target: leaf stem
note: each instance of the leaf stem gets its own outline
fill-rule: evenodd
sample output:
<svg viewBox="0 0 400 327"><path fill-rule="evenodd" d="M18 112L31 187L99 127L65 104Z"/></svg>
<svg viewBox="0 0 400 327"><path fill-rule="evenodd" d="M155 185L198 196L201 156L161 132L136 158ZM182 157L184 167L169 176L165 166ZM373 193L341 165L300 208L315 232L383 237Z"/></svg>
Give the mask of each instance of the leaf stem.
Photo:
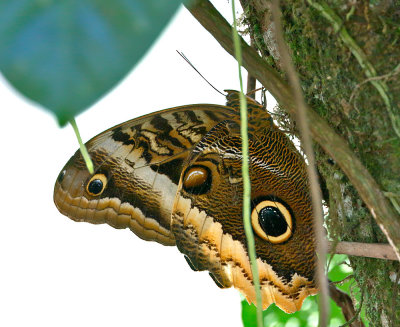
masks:
<svg viewBox="0 0 400 327"><path fill-rule="evenodd" d="M240 88L240 112L241 124L240 128L242 141L242 167L243 189L243 215L244 227L247 243L256 297L257 319L257 327L263 327L262 306L262 300L260 288L259 274L258 269L256 256L254 236L250 220L250 206L251 186L249 172L249 152L248 135L247 102L243 90L243 84L241 72L242 61L242 57L240 41L237 31L235 4L233 0L231 0L232 5L233 23L232 30L235 53L235 56L238 63L238 69Z"/></svg>
<svg viewBox="0 0 400 327"><path fill-rule="evenodd" d="M92 173L93 175L94 171L93 163L88 153L87 149L85 145L82 141L76 122L74 118L73 118L69 121L71 125L72 126L80 146L80 150L87 167L88 170L91 175Z"/></svg>

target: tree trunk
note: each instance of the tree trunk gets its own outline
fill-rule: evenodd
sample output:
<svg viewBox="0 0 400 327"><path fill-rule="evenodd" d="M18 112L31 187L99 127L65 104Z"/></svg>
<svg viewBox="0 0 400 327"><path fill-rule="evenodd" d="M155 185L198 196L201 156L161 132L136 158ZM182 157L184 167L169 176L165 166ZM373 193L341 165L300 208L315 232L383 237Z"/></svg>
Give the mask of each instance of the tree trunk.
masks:
<svg viewBox="0 0 400 327"><path fill-rule="evenodd" d="M344 139L397 209L400 198L400 58L400 5L394 1L331 1L314 3L310 1L286 1L281 3L283 29L286 41L291 50L293 60L300 78L306 102L316 112ZM329 238L340 241L353 241L369 243L388 243L387 239L353 185L334 160L318 145L314 144L324 197L329 210L326 220ZM366 314L372 326L400 326L400 308L398 280L399 263L373 259L349 257L359 287L364 296ZM244 21L257 48L267 62L285 78L274 34L274 27L269 2L262 0L241 0L245 15ZM292 120L288 118L284 123L296 133Z"/></svg>

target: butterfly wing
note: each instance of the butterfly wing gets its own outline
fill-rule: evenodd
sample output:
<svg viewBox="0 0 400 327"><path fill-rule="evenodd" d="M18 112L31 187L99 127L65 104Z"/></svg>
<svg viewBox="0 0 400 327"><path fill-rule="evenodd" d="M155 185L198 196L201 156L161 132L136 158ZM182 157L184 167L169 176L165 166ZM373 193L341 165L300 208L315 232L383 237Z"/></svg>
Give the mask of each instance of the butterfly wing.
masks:
<svg viewBox="0 0 400 327"><path fill-rule="evenodd" d="M238 96L236 92L228 91L228 106L206 105L192 105L164 110L116 126L96 136L86 144L94 164L95 174L89 174L79 151L69 160L58 177L54 191L54 201L60 212L74 220L95 223L107 223L116 228L129 228L141 238L156 241L165 245L177 245L193 268L199 270L209 270L212 277L220 287L234 286L242 292L251 303L255 301L254 289L242 219L241 140L239 130ZM314 281L315 252L312 228L311 206L304 161L286 136L273 125L270 117L257 103L249 101L249 116L251 196L252 206L251 211L264 308L274 303L287 312L293 312L299 309L305 297L316 292Z"/></svg>
<svg viewBox="0 0 400 327"><path fill-rule="evenodd" d="M95 173L90 175L79 151L70 159L61 172L55 185L54 200L59 211L76 221L84 221L92 223L107 223L116 228L129 228L140 237L146 240L153 240L166 245L174 245L175 241L170 229L171 210L182 168L191 150L214 125L235 114L231 108L215 105L191 105L165 110L138 118L113 127L91 139L86 145L93 162Z"/></svg>
<svg viewBox="0 0 400 327"><path fill-rule="evenodd" d="M299 310L305 297L316 292L314 281L315 253L312 226L311 206L304 161L284 134L273 126L266 112L256 108L250 112L250 117L258 118L250 122L249 146L252 212L252 226L255 232L255 242L264 309L274 302L287 313ZM228 287L233 286L241 291L250 302L255 302L255 293L242 218L242 201L243 185L241 169L241 141L238 120L225 120L212 128L193 149L185 167L183 168L172 213L172 228L179 250L186 256L192 267L198 270L208 270L219 287Z"/></svg>

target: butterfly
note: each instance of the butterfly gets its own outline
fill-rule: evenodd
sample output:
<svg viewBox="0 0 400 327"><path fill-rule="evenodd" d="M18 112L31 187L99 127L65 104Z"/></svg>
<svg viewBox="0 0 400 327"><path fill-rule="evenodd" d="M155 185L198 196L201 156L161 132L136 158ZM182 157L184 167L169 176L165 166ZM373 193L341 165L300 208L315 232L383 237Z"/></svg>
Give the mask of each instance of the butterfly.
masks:
<svg viewBox="0 0 400 327"><path fill-rule="evenodd" d="M76 221L84 221L96 224L106 223L116 228L129 228L140 238L170 246L176 245L193 270L208 270L215 283L221 288L236 287L250 302L255 303L255 292L242 217L243 183L241 170L242 160L242 143L240 133L239 93L228 89L226 106L207 104L188 105L155 112L126 122L109 129L88 141L86 146L93 162L95 170L93 174L89 173L79 150L74 154L59 174L54 189L54 202L61 213ZM315 243L312 225L312 208L304 159L289 139L274 123L267 111L253 99L248 98L249 169L251 184L251 224L254 232L263 308L273 303L289 314L300 309L305 298L318 292L314 275L316 264Z"/></svg>

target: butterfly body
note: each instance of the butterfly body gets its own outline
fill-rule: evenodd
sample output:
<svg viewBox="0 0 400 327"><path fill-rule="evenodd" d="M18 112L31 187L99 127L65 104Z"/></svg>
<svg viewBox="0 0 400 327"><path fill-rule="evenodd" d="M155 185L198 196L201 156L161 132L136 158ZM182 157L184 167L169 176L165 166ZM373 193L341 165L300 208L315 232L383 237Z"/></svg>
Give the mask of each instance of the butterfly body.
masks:
<svg viewBox="0 0 400 327"><path fill-rule="evenodd" d="M239 289L251 302L255 302L254 288L248 255L242 217L242 201L243 185L241 170L242 159L238 97L237 92L229 91L227 106L205 105L196 105L173 108L136 119L110 129L89 141L87 146L96 170L93 176L87 172L79 152L75 154L65 166L55 185L55 202L60 211L75 220L96 223L107 223L117 228L129 228L140 237L146 240L153 240L165 245L176 245L186 257L192 268L209 271L217 285L224 288L233 286ZM254 101L248 99L249 113L249 168L251 183L251 211L264 308L274 302L286 312L293 312L299 309L305 297L316 292L314 280L315 253L310 199L304 161L287 137L275 126L267 112Z"/></svg>

